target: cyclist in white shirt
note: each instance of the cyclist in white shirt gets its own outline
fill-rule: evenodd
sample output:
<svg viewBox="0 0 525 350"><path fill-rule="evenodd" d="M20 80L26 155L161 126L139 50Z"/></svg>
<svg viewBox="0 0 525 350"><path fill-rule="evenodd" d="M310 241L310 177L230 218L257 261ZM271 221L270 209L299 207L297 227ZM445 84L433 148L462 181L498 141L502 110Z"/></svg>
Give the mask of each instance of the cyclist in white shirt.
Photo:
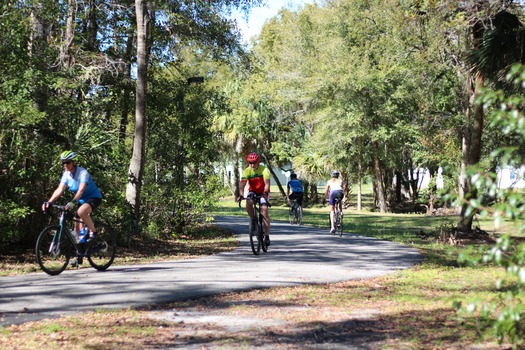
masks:
<svg viewBox="0 0 525 350"><path fill-rule="evenodd" d="M339 177L340 174L338 170L333 170L331 173L332 178L327 181L326 189L323 200L324 202L329 195L330 213L331 229L331 233L335 233L334 221L335 203L335 199L338 198L340 199L339 206L340 211L342 211L342 203L344 196L344 183Z"/></svg>

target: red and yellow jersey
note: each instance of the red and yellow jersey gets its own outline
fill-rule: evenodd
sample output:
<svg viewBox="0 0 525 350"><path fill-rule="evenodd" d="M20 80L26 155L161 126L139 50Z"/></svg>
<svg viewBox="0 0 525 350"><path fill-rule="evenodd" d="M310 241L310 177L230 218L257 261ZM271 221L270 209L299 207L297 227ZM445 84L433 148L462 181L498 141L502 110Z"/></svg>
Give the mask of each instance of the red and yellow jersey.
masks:
<svg viewBox="0 0 525 350"><path fill-rule="evenodd" d="M270 180L270 174L269 170L265 167L259 164L259 167L255 170L250 166L243 171L241 181L244 182L248 182L249 186L249 191L253 192L260 195L264 192L265 180Z"/></svg>

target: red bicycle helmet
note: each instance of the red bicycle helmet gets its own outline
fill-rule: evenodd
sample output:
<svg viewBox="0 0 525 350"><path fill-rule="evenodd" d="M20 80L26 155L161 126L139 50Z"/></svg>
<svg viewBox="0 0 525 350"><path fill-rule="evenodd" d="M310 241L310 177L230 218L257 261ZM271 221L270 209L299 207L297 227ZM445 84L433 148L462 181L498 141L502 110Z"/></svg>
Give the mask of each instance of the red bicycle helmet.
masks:
<svg viewBox="0 0 525 350"><path fill-rule="evenodd" d="M246 159L247 159L248 162L253 163L258 162L259 160L259 155L256 153L253 152L249 154Z"/></svg>

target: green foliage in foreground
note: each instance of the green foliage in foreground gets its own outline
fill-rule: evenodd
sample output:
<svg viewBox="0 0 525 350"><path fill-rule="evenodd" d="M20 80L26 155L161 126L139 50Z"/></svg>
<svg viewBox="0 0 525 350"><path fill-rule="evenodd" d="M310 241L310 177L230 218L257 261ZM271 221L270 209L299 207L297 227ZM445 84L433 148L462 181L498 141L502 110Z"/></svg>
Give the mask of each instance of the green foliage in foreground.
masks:
<svg viewBox="0 0 525 350"><path fill-rule="evenodd" d="M503 267L507 273L505 278L496 280L498 291L499 299L493 302L473 302L466 306L459 305L460 310L470 313L479 312L481 324L493 330L500 342L507 339L516 347L524 344L525 332L525 326L523 322L525 315L525 244L522 239L525 232L525 208L522 191L511 188L507 189L498 188L497 173L491 172L486 172L481 168L473 168L470 172L471 179L477 190L477 196L469 201L471 211L477 210L485 218L489 217L493 218L495 225L499 225L506 220L510 220L516 223L517 231L514 235L506 234L499 238L496 244L482 255L467 255L461 256L461 261L472 265L487 264L493 264ZM518 179L523 179L525 172L525 167L523 163L523 150L525 146L525 117L523 113L523 107L525 103L525 66L515 64L506 76L508 84L514 88L514 94L506 95L502 90L486 92L479 102L484 104L485 110L491 112L490 119L492 126L500 129L502 133L508 136L516 142L516 147L503 147L493 152L490 157L501 169L509 167L516 170ZM486 205L493 198L503 198L493 205Z"/></svg>

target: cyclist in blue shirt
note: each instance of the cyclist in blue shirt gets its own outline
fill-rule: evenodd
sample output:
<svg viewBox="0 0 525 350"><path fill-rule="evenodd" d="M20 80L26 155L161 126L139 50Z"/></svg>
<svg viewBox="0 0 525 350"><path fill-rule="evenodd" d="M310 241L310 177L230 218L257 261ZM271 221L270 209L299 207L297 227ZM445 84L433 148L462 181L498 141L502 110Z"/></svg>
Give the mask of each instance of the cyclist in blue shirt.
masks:
<svg viewBox="0 0 525 350"><path fill-rule="evenodd" d="M304 193L303 188L301 181L297 179L297 174L296 174L292 172L290 175L291 180L287 183L287 197L290 207L292 206L292 202L294 199L298 201L297 202L300 208L301 215L302 217L302 211L303 197ZM290 191L292 191L291 195Z"/></svg>
<svg viewBox="0 0 525 350"><path fill-rule="evenodd" d="M78 206L76 217L81 219L88 228L92 232L93 236L96 235L96 229L90 215L102 202L102 194L89 173L85 168L77 166L78 155L72 151L64 151L60 157L64 170L61 178L60 183L53 193L49 200L42 205L42 211L47 211L50 205L61 197L67 187L74 195L73 199L66 204L66 209L71 210ZM75 225L76 237L81 229L81 223L76 221Z"/></svg>

